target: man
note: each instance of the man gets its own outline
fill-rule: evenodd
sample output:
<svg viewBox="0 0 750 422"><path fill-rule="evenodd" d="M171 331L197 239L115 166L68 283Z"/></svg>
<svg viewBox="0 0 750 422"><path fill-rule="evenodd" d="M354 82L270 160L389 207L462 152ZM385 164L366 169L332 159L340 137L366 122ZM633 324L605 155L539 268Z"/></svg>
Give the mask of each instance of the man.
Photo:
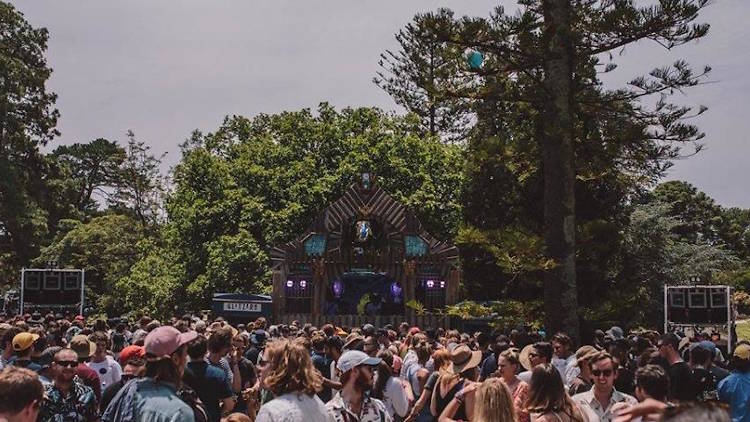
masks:
<svg viewBox="0 0 750 422"><path fill-rule="evenodd" d="M102 393L102 399L100 407L101 412L104 412L114 397L123 387L130 380L144 377L146 372L145 360L140 358L131 358L126 361L120 380L108 386Z"/></svg>
<svg viewBox="0 0 750 422"><path fill-rule="evenodd" d="M527 354L528 358L528 370L521 372L517 377L528 384L530 384L533 367L534 369L537 365L550 363L553 355L553 348L551 344L547 342L538 342L523 349L528 350ZM521 358L522 364L525 359L523 356L524 352L523 350L521 353ZM560 374L561 378L562 378L564 374Z"/></svg>
<svg viewBox="0 0 750 422"><path fill-rule="evenodd" d="M224 371L234 393L239 393L241 390L241 377L234 353L227 357L232 349L232 331L228 328L219 328L212 332L208 340L208 355L206 359L208 363Z"/></svg>
<svg viewBox="0 0 750 422"><path fill-rule="evenodd" d="M79 363L77 353L70 349L62 349L56 354L52 365L54 378L52 384L46 387L46 393L47 399L42 406L39 417L39 422L56 422L60 420L86 422L98 420L97 400L92 389L82 383L76 375L76 369ZM60 419L60 415L64 416Z"/></svg>
<svg viewBox="0 0 750 422"><path fill-rule="evenodd" d="M31 361L33 347L34 343L39 339L39 335L26 332L22 332L15 336L12 341L12 345L15 355L15 359L12 363L13 366L25 368L32 370L38 374L42 370L41 366Z"/></svg>
<svg viewBox="0 0 750 422"><path fill-rule="evenodd" d="M330 384L330 380L331 360L327 357L325 352L326 338L322 333L317 333L311 338L312 348L311 358L314 367L321 375L323 379L323 388L318 392L318 396L324 403L328 401L332 398L332 394Z"/></svg>
<svg viewBox="0 0 750 422"><path fill-rule="evenodd" d="M199 335L195 332L182 333L172 326L162 326L154 329L147 334L144 340L144 348L146 352L146 377L128 382L114 398L103 414L102 422L149 421L174 421L195 422L194 410L177 395L187 361L187 344Z"/></svg>
<svg viewBox="0 0 750 422"><path fill-rule="evenodd" d="M670 399L678 401L692 401L696 399L696 394L692 382L692 372L688 364L680 357L679 348L680 339L674 333L665 333L660 339L658 343L659 354L669 364L668 373L670 381Z"/></svg>
<svg viewBox="0 0 750 422"><path fill-rule="evenodd" d="M376 339L372 336L367 336L369 337L365 337L363 345L363 350L367 355L371 357L375 357L379 350L379 345Z"/></svg>
<svg viewBox="0 0 750 422"><path fill-rule="evenodd" d="M369 397L366 393L373 387L373 377L374 367L380 363L381 359L371 357L360 351L346 351L338 360L337 367L341 373L342 388L326 406L333 415L336 422L391 422L392 420L384 405L380 400Z"/></svg>
<svg viewBox="0 0 750 422"><path fill-rule="evenodd" d="M8 325L8 326L3 333L2 337L0 337L0 348L2 348L2 353L0 356L0 370L9 365L14 359L14 350L12 344L12 342L15 336L22 332L20 328Z"/></svg>
<svg viewBox="0 0 750 422"><path fill-rule="evenodd" d="M598 416L600 421L607 422L614 420L617 415L613 407L619 403L624 403L632 406L638 403L634 397L617 391L614 387L614 383L617 376L617 367L613 358L609 353L604 352L600 352L590 358L589 363L594 383L592 389L575 395L571 398L586 410L590 409L594 413Z"/></svg>
<svg viewBox="0 0 750 422"><path fill-rule="evenodd" d="M707 348L702 346L700 342L690 347L690 365L692 369L692 380L698 401L714 401L718 400L718 393L717 386L719 381L710 370L711 362L713 358L712 352Z"/></svg>
<svg viewBox="0 0 750 422"><path fill-rule="evenodd" d="M326 339L325 344L325 355L330 361L330 368L329 372L330 376L329 383L324 378L324 386L328 386L337 390L341 388L341 386L337 372L336 365L338 360L343 352L343 340L338 336L331 336Z"/></svg>
<svg viewBox="0 0 750 422"><path fill-rule="evenodd" d="M120 380L122 373L122 369L115 359L107 354L109 339L106 333L98 331L92 334L89 339L96 345L95 350L87 366L93 370L98 374L101 384L101 389L103 390Z"/></svg>
<svg viewBox="0 0 750 422"><path fill-rule="evenodd" d="M553 336L552 341L553 353L553 357L551 362L555 367L563 378L563 381L565 385L569 386L573 379L566 378L566 374L571 371L571 368L575 367L576 363L577 362L572 350L572 341L568 335L562 332L559 332Z"/></svg>
<svg viewBox="0 0 750 422"><path fill-rule="evenodd" d="M207 352L207 341L204 336L199 336L188 344L187 350L189 361L183 378L186 384L193 389L204 404L210 421L217 422L221 419L222 413L227 414L234 409L235 402L230 383L225 374L221 369L208 364L204 359Z"/></svg>
<svg viewBox="0 0 750 422"><path fill-rule="evenodd" d="M732 420L736 422L750 422L750 344L742 343L737 345L734 350L731 362L732 372L729 376L719 382L718 390L719 397L721 401L729 404Z"/></svg>
<svg viewBox="0 0 750 422"><path fill-rule="evenodd" d="M667 397L669 393L669 379L665 371L661 366L649 364L638 369L635 374L635 394L639 402L643 402L647 399L653 399L662 402L667 402Z"/></svg>
<svg viewBox="0 0 750 422"><path fill-rule="evenodd" d="M0 421L15 422L36 422L40 408L44 400L44 389L35 372L24 368L18 368L10 367L0 372Z"/></svg>
<svg viewBox="0 0 750 422"><path fill-rule="evenodd" d="M570 383L568 393L572 395L588 391L592 388L592 379L591 368L589 363L591 358L597 354L598 354L598 350L593 346L589 345L583 345L575 352L576 362L576 366L568 370L566 377L573 380Z"/></svg>
<svg viewBox="0 0 750 422"><path fill-rule="evenodd" d="M96 345L88 340L87 335L75 335L70 342L70 348L77 353L77 357L79 364L76 370L76 374L83 382L87 386L93 389L97 402L101 401L101 383L97 373L86 365L91 356L96 351Z"/></svg>

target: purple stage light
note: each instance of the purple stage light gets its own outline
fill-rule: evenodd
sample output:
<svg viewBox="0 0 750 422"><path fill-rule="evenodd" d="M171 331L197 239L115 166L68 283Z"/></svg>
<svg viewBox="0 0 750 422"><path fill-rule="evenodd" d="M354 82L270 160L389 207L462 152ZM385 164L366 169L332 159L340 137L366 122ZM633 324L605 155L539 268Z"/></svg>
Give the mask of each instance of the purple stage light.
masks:
<svg viewBox="0 0 750 422"><path fill-rule="evenodd" d="M305 280L301 280L299 283L301 288L304 289L307 287L307 281Z"/></svg>
<svg viewBox="0 0 750 422"><path fill-rule="evenodd" d="M445 281L440 281L440 288L445 288Z"/></svg>
<svg viewBox="0 0 750 422"><path fill-rule="evenodd" d="M294 286L294 282L292 280L288 280L286 283L286 285L288 288L292 288Z"/></svg>
<svg viewBox="0 0 750 422"><path fill-rule="evenodd" d="M434 288L435 284L435 281L433 280L427 280L426 283L427 288Z"/></svg>
<svg viewBox="0 0 750 422"><path fill-rule="evenodd" d="M402 293L402 288L400 283L398 282L393 282L390 287L390 290L393 297L396 298L400 297Z"/></svg>
<svg viewBox="0 0 750 422"><path fill-rule="evenodd" d="M340 298L342 296L344 288L342 281L337 279L333 283L332 288L334 295L336 298Z"/></svg>

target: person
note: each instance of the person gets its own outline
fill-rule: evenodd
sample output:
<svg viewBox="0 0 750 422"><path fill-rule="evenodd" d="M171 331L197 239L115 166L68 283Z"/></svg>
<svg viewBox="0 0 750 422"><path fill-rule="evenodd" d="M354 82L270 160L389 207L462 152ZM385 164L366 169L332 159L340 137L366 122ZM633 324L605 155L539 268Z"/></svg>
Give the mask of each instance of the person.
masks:
<svg viewBox="0 0 750 422"><path fill-rule="evenodd" d="M257 381L257 375L255 366L255 362L252 362L243 355L248 345L248 336L241 334L236 334L232 340L232 353L234 356L240 376L240 389L243 391L255 385ZM247 413L247 403L242 394L237 394L236 403L232 412Z"/></svg>
<svg viewBox="0 0 750 422"><path fill-rule="evenodd" d="M391 419L400 421L406 416L409 409L409 400L405 390L404 385L398 377L393 376L393 356L391 352L387 350L382 350L376 356L382 360L377 368L377 373L375 377L373 391L372 389L371 397L382 400ZM429 358L429 348L426 353ZM428 377L425 373L424 380ZM412 365L412 370L416 367Z"/></svg>
<svg viewBox="0 0 750 422"><path fill-rule="evenodd" d="M123 372L119 381L109 385L102 393L102 400L100 406L100 410L103 412L108 406L114 397L122 388L126 383L132 379L141 378L145 376L146 369L145 364L145 360L137 358L132 358L127 360L123 370ZM142 346L134 346L138 348Z"/></svg>
<svg viewBox="0 0 750 422"><path fill-rule="evenodd" d="M96 347L90 361L86 365L98 374L102 391L110 385L119 381L122 374L122 369L119 363L111 356L107 354L109 343L109 339L106 333L100 331L96 331L91 335L89 339Z"/></svg>
<svg viewBox="0 0 750 422"><path fill-rule="evenodd" d="M643 402L635 406L628 407L621 412L615 422L626 422L635 421L645 417L649 420L658 420L662 422L729 422L734 420L723 406L714 402L689 402L672 405L653 399L648 399Z"/></svg>
<svg viewBox="0 0 750 422"><path fill-rule="evenodd" d="M97 421L99 416L96 398L92 389L82 383L76 375L78 361L76 352L67 348L59 351L54 357L54 361L52 365L54 377L52 383L46 387L45 393L47 398L41 407L38 419L41 422L56 422L60 420L82 422Z"/></svg>
<svg viewBox="0 0 750 422"><path fill-rule="evenodd" d="M329 379L324 379L324 386L339 390L341 386L338 375L336 365L338 360L342 354L344 344L342 340L338 335L334 335L327 338L325 342L325 355L330 361Z"/></svg>
<svg viewBox="0 0 750 422"><path fill-rule="evenodd" d="M333 422L334 418L325 405L316 394L322 387L322 377L313 365L309 352L301 343L285 339L280 339L269 342L263 352L263 359L266 363L263 375L263 386L273 394L274 398L261 406L256 419L259 422Z"/></svg>
<svg viewBox="0 0 750 422"><path fill-rule="evenodd" d="M342 389L334 395L333 399L326 404L326 408L330 411L336 422L391 422L392 420L382 401L368 396L366 392L372 388L374 367L380 364L381 360L375 357L371 357L362 351L350 350L343 353L337 363L337 368L341 373L340 377L342 385Z"/></svg>
<svg viewBox="0 0 750 422"><path fill-rule="evenodd" d="M596 420L596 415L592 416L588 410L584 409L568 396L565 391L561 376L553 365L548 363L538 365L533 368L529 390L529 397L526 404L527 411L531 414L531 421L546 422L587 422Z"/></svg>
<svg viewBox="0 0 750 422"><path fill-rule="evenodd" d="M23 332L19 327L11 326L7 323L8 327L4 329L4 331L0 339L0 348L2 348L2 352L0 355L0 370L5 367L9 366L14 358L14 350L12 344L12 342L16 335L17 335Z"/></svg>
<svg viewBox="0 0 750 422"><path fill-rule="evenodd" d="M696 396L698 401L714 401L718 400L718 392L717 390L718 380L714 374L710 371L710 367L713 356L711 351L699 343L691 347L689 352L690 356L690 364L692 371L692 380Z"/></svg>
<svg viewBox="0 0 750 422"><path fill-rule="evenodd" d="M527 422L531 419L525 409L525 405L528 398L529 385L519 379L517 375L520 367L519 354L517 349L508 349L499 354L498 360L498 374L500 379L510 392L513 406L519 422Z"/></svg>
<svg viewBox="0 0 750 422"><path fill-rule="evenodd" d="M560 332L553 336L552 340L553 354L551 362L556 368L563 378L564 383L569 386L575 377L568 378L567 376L574 373L571 368L575 367L576 361L575 355L572 351L573 344L571 338L566 333Z"/></svg>
<svg viewBox="0 0 750 422"><path fill-rule="evenodd" d="M420 390L413 390L413 395L418 398L405 422L409 422L413 421L420 422L433 422L437 418L431 412L430 407L433 390L442 374L451 372L451 367L450 352L444 348L435 351L432 355L432 359L435 369L428 377L423 386L420 383Z"/></svg>
<svg viewBox="0 0 750 422"><path fill-rule="evenodd" d="M230 353L232 350L232 331L227 327L222 327L212 331L208 340L208 354L206 359L209 364L220 369L225 373L234 393L239 393L241 390L241 377L239 370L236 353Z"/></svg>
<svg viewBox="0 0 750 422"><path fill-rule="evenodd" d="M680 401L691 401L697 399L692 380L692 372L689 366L681 357L678 351L680 340L674 333L667 333L662 335L657 344L660 356L665 359L668 365L668 373L670 381L670 399Z"/></svg>
<svg viewBox="0 0 750 422"><path fill-rule="evenodd" d="M144 338L144 347L146 354L146 377L127 383L114 398L103 414L102 421L122 422L135 420L160 421L174 421L195 422L194 410L180 398L177 393L187 361L187 344L199 335L193 331L182 333L172 326L161 326L150 331Z"/></svg>
<svg viewBox="0 0 750 422"><path fill-rule="evenodd" d="M573 395L591 390L592 385L592 378L591 369L589 363L591 357L597 353L597 349L595 347L588 345L584 345L576 351L576 371L571 371L567 374L570 376L575 375L569 386L569 394Z"/></svg>
<svg viewBox="0 0 750 422"><path fill-rule="evenodd" d="M69 347L76 352L79 364L76 369L76 375L82 380L84 384L92 389L98 402L100 402L102 393L101 384L98 373L87 366L86 363L94 352L96 348L95 344L91 343L86 335L79 334L72 337L70 342Z"/></svg>
<svg viewBox="0 0 750 422"><path fill-rule="evenodd" d="M443 376L434 390L430 409L441 418L449 418L457 420L471 420L473 411L475 386L473 385L480 375L478 366L481 362L481 351L472 351L466 344L461 344L451 352L452 376Z"/></svg>
<svg viewBox="0 0 750 422"><path fill-rule="evenodd" d="M571 398L583 408L590 409L603 422L608 422L614 419L615 415L612 408L618 403L624 403L628 405L634 405L638 403L635 398L627 394L617 391L614 386L614 382L617 376L617 366L612 356L606 352L600 352L590 358L589 363L594 383L592 389L575 395Z"/></svg>
<svg viewBox="0 0 750 422"><path fill-rule="evenodd" d="M546 364L551 362L553 355L553 348L551 344L547 342L537 342L531 345L526 346L521 352L519 359L522 364L527 370L518 375L519 379L527 383L530 383L533 368L538 365ZM562 378L564 374L560 374Z"/></svg>
<svg viewBox="0 0 750 422"><path fill-rule="evenodd" d="M313 335L311 340L312 348L312 353L311 357L314 367L321 375L324 380L330 380L331 376L331 361L327 356L325 350L327 337L321 332ZM318 394L323 403L329 401L332 397L332 392L330 384L324 381L322 390Z"/></svg>
<svg viewBox="0 0 750 422"><path fill-rule="evenodd" d="M516 422L518 421L513 400L503 381L497 378L489 378L480 384L476 384L475 402L474 407L472 422ZM453 419L441 417L439 422L452 422Z"/></svg>
<svg viewBox="0 0 750 422"><path fill-rule="evenodd" d="M25 368L11 367L3 369L0 373L0 421L15 422L36 422L44 399L44 388L38 378L36 372Z"/></svg>
<svg viewBox="0 0 750 422"><path fill-rule="evenodd" d="M34 343L40 339L39 335L26 332L22 332L13 337L12 343L12 347L15 354L15 359L12 363L13 366L25 368L32 370L38 374L41 370L41 366L31 360Z"/></svg>
<svg viewBox="0 0 750 422"><path fill-rule="evenodd" d="M636 370L635 379L635 393L638 401L642 402L648 399L652 399L666 403L669 392L669 379L664 369L658 365L648 364Z"/></svg>
<svg viewBox="0 0 750 422"><path fill-rule="evenodd" d="M231 386L224 372L218 368L210 365L204 360L207 352L207 341L204 336L199 336L187 345L188 356L190 360L187 365L183 379L196 393L205 406L209 421L216 422L220 420L222 413L227 414L232 411L235 405L234 395L231 390Z"/></svg>
<svg viewBox="0 0 750 422"><path fill-rule="evenodd" d="M743 343L737 345L734 350L730 365L732 371L729 376L719 382L718 389L719 399L723 402L729 404L730 408L731 417L734 422L750 422L750 345Z"/></svg>

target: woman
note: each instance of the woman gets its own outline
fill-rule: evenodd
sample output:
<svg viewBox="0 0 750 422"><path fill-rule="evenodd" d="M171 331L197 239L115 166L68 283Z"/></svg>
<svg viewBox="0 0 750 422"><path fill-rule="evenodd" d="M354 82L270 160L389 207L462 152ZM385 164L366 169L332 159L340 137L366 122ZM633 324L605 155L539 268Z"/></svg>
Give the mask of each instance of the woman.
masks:
<svg viewBox="0 0 750 422"><path fill-rule="evenodd" d="M315 422L333 422L333 416L329 414L325 406L316 394L322 387L322 378L319 372L315 370L309 353L302 343L285 339L271 341L266 347L263 354L263 366L261 376L264 387L273 394L274 398L261 406L256 419L260 421L276 421L281 420Z"/></svg>
<svg viewBox="0 0 750 422"><path fill-rule="evenodd" d="M432 414L430 408L430 404L434 388L440 378L440 373L446 373L452 376L450 356L450 352L446 349L439 349L432 354L435 371L430 374L423 386L420 386L420 390L413 390L414 395L418 398L405 422L409 422L413 421L420 422L434 422L437 415ZM412 384L412 389L415 387Z"/></svg>
<svg viewBox="0 0 750 422"><path fill-rule="evenodd" d="M528 399L526 403L526 409L531 414L531 421L546 422L587 422L596 418L590 418L565 392L561 376L551 363L537 365L533 368L532 373Z"/></svg>
<svg viewBox="0 0 750 422"><path fill-rule="evenodd" d="M382 360L378 366L371 397L382 400L386 407L388 413L394 421L401 421L406 416L409 409L409 402L401 380L397 377L393 376L392 368L393 360L393 356L389 350L382 350L376 356Z"/></svg>
<svg viewBox="0 0 750 422"><path fill-rule="evenodd" d="M507 349L501 353L498 359L498 375L509 391L512 398L512 403L516 413L519 422L528 422L530 418L528 413L525 409L525 404L528 397L529 385L521 380L517 375L521 366L517 349Z"/></svg>
<svg viewBox="0 0 750 422"><path fill-rule="evenodd" d="M478 366L481 361L482 355L481 351L472 351L467 345L463 344L454 349L451 353L452 371L451 375L444 374L433 391L431 406L431 411L442 418L447 418L457 420L472 420L473 412L475 383L480 374Z"/></svg>

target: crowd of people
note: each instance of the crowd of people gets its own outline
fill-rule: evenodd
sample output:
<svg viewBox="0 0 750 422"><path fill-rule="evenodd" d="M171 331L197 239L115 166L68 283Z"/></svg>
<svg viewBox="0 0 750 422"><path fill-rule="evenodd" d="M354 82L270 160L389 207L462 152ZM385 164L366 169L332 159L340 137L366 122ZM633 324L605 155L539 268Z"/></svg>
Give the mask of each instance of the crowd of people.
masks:
<svg viewBox="0 0 750 422"><path fill-rule="evenodd" d="M693 337L648 331L626 333L618 327L596 332L591 343L577 347L565 332L547 336L541 331L522 330L467 333L438 327L388 326L337 327L329 323L321 327L298 323L271 325L263 318L234 326L220 318L209 320L189 315L162 322L144 316L137 320L87 320L81 316L37 314L0 318L0 421L109 422L142 421L406 422L457 421L497 422L642 421L750 421L750 343L740 341L729 356L721 352L718 335L697 334Z"/></svg>

